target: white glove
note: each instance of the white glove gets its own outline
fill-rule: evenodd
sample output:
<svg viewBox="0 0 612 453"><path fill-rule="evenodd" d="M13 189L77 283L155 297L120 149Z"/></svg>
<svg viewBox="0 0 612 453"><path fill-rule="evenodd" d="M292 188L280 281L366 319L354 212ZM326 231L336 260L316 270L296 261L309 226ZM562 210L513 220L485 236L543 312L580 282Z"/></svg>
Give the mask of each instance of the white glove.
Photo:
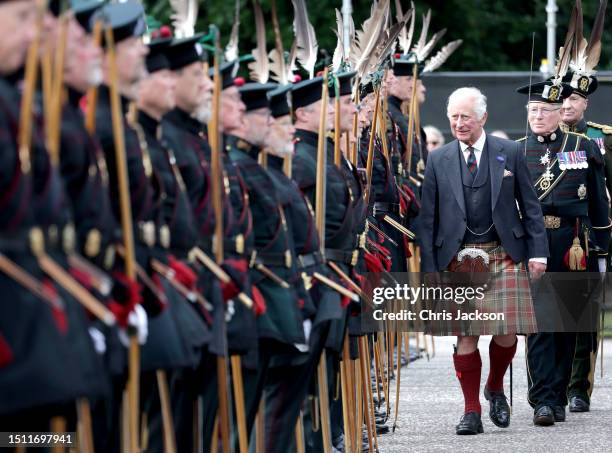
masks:
<svg viewBox="0 0 612 453"><path fill-rule="evenodd" d="M104 334L97 328L92 326L87 329L92 340L95 351L100 355L104 355L106 351L106 342Z"/></svg>
<svg viewBox="0 0 612 453"><path fill-rule="evenodd" d="M128 314L128 325L135 328L137 332L138 343L141 345L145 345L148 335L148 321L146 312L141 305L137 304L134 308L135 309ZM119 338L121 342L126 348L129 347L129 337L125 329L119 329Z"/></svg>
<svg viewBox="0 0 612 453"><path fill-rule="evenodd" d="M606 262L606 258L598 258L598 264L599 272L601 273L605 273L607 270Z"/></svg>

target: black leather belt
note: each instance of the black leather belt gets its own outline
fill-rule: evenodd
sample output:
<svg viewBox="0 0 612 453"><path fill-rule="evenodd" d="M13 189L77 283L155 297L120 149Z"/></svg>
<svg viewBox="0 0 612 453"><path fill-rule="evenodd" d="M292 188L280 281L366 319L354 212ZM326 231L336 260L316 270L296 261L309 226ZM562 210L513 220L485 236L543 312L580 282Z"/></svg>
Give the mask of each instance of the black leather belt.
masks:
<svg viewBox="0 0 612 453"><path fill-rule="evenodd" d="M400 205L396 203L380 202L375 202L373 208L374 217L379 214L385 214L389 213L399 215L400 209Z"/></svg>
<svg viewBox="0 0 612 453"><path fill-rule="evenodd" d="M4 235L0 240L0 251L16 253L34 253L53 250L61 246L66 253L73 252L76 244L76 232L72 224L67 224L61 229L54 225L45 228L35 227L11 236Z"/></svg>
<svg viewBox="0 0 612 453"><path fill-rule="evenodd" d="M298 256L298 262L301 268L307 268L313 266L317 264L321 264L324 262L324 258L320 250L312 253Z"/></svg>
<svg viewBox="0 0 612 453"><path fill-rule="evenodd" d="M359 254L359 250L347 251L335 249L325 249L325 255L326 259L337 262L342 263L353 266L357 264Z"/></svg>
<svg viewBox="0 0 612 453"><path fill-rule="evenodd" d="M7 236L0 237L0 251L5 252L19 253L32 252L31 241L30 237L26 234L19 234L21 235Z"/></svg>
<svg viewBox="0 0 612 453"><path fill-rule="evenodd" d="M254 252L254 262L257 263L258 262L266 266L291 267L292 261L292 256L290 251L286 250L285 252L259 252L261 251Z"/></svg>

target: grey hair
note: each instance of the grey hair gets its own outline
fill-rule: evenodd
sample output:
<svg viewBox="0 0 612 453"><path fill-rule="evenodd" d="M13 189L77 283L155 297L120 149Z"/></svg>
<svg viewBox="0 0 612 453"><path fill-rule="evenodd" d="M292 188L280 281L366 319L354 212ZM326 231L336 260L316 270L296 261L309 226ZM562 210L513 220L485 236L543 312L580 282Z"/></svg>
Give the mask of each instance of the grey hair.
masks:
<svg viewBox="0 0 612 453"><path fill-rule="evenodd" d="M448 113L448 108L454 103L461 99L468 98L472 98L474 101L474 111L478 119L481 120L487 111L487 99L485 95L478 89L474 87L461 87L452 92L448 99L447 104L447 115Z"/></svg>

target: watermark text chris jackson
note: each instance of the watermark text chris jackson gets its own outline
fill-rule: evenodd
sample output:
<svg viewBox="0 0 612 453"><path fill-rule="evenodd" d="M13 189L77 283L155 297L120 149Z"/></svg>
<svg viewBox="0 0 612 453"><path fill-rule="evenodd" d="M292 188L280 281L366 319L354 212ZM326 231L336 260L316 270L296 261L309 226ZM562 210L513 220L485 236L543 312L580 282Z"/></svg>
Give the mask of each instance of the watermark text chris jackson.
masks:
<svg viewBox="0 0 612 453"><path fill-rule="evenodd" d="M417 320L428 321L505 321L505 313L501 312L494 313L484 312L477 310L466 312L459 310L455 312L426 310L420 310L418 313L414 311L405 309L394 312L385 312L380 309L372 311L372 318L377 321L413 321Z"/></svg>

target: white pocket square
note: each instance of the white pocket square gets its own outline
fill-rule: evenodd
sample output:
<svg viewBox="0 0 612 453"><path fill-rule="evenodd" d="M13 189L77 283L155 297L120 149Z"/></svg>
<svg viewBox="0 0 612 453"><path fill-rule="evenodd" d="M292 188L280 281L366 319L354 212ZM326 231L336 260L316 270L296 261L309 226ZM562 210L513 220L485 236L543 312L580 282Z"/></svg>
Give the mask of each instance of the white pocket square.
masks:
<svg viewBox="0 0 612 453"><path fill-rule="evenodd" d="M513 175L514 174L510 171L506 169L504 169L504 173L503 176L504 178L508 177L512 177Z"/></svg>

